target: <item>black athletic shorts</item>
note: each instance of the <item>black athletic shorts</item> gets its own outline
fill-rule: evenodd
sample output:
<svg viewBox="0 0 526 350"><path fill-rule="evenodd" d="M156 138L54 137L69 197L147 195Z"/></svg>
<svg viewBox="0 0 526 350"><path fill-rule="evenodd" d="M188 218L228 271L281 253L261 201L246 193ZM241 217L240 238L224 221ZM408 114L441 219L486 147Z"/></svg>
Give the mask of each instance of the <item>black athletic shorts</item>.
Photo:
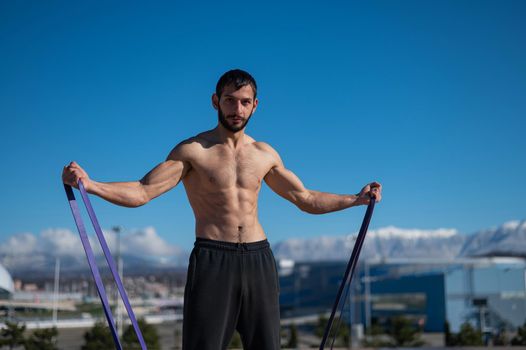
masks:
<svg viewBox="0 0 526 350"><path fill-rule="evenodd" d="M197 238L190 256L184 297L183 326L183 350L213 350L226 349L235 330L240 332L244 350L276 350L280 348L279 282L275 260L267 240L248 243L236 243Z"/></svg>

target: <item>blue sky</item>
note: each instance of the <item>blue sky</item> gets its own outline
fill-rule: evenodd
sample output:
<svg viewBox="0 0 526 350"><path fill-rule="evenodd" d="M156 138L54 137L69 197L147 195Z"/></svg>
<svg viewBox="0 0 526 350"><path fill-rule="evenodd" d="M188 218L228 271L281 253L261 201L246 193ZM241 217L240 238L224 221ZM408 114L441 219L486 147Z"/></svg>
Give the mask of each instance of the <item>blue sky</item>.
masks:
<svg viewBox="0 0 526 350"><path fill-rule="evenodd" d="M216 126L217 119L209 101L219 75L230 68L249 70L258 81L260 104L246 133L275 147L289 167L312 189L338 193L357 193L365 183L375 180L384 185L384 199L377 208L370 228L392 225L404 228L455 228L466 234L511 220L525 218L526 84L526 1L407 1L271 2L218 2L209 3L169 2L127 2L5 1L0 4L0 100L1 198L0 242L17 233L74 227L60 180L62 165L76 159L96 181L136 181L164 158L180 140ZM166 241L189 249L194 241L193 216L182 185L141 208L127 209L93 198L94 205L104 228L119 224L130 230L152 225ZM306 215L265 187L260 195L260 219L272 243L286 238L344 234L358 230L365 207L319 216Z"/></svg>

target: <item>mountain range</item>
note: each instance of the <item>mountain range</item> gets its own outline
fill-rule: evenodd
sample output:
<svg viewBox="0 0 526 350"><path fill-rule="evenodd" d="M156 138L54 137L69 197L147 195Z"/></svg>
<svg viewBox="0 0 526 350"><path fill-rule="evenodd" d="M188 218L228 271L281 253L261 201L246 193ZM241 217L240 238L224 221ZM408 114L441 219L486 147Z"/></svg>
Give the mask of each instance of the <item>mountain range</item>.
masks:
<svg viewBox="0 0 526 350"><path fill-rule="evenodd" d="M498 227L479 231L470 235L461 234L455 229L422 230L414 229L403 229L391 226L369 231L364 242L360 256L362 259L427 258L453 259L461 257L506 256L526 257L526 220L520 221L516 220L505 223ZM305 239L301 238L285 240L274 245L273 250L276 259L291 259L297 261L348 260L358 233L354 233L346 236L325 236Z"/></svg>
<svg viewBox="0 0 526 350"><path fill-rule="evenodd" d="M460 257L505 256L526 257L526 220L516 220L507 222L495 228L484 229L469 235L463 234L454 229L440 229L432 230L406 229L390 226L368 231L360 257L361 259L416 258L430 258L451 259ZM53 274L57 256L61 261L61 270L65 273L74 273L80 271L87 271L88 267L84 253L75 234L64 230L47 231L39 237L23 234L15 236L0 245L0 263L14 276L24 276L28 274ZM129 241L124 241L123 257L125 273L145 273L149 271L185 267L190 252L162 241L153 228L149 228L130 234ZM276 259L290 259L296 261L348 260L358 233L339 236L324 236L309 238L294 238L281 241L271 246ZM101 266L107 265L100 253L96 253ZM154 242L149 246L144 242ZM108 233L111 242L111 233Z"/></svg>

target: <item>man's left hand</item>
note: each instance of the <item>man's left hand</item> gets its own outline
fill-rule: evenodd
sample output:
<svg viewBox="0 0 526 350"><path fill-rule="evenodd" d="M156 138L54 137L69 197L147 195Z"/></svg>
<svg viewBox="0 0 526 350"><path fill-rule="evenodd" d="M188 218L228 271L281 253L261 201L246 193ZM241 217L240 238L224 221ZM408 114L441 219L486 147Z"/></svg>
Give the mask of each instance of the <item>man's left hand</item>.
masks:
<svg viewBox="0 0 526 350"><path fill-rule="evenodd" d="M359 203L361 204L368 205L372 196L376 197L376 202L380 202L382 197L381 193L382 191L382 187L380 183L376 182L372 182L363 187L359 194L357 194Z"/></svg>

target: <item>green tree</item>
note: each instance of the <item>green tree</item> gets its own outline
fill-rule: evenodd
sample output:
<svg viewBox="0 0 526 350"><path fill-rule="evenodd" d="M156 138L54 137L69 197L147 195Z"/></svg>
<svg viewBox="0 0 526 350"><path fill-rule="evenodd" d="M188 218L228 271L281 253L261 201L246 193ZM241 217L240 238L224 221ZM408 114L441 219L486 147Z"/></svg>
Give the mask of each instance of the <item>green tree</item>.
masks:
<svg viewBox="0 0 526 350"><path fill-rule="evenodd" d="M408 319L402 316L392 317L389 328L387 332L392 339L392 345L396 347L407 346L420 346L424 344L419 338L419 333L417 329L411 323Z"/></svg>
<svg viewBox="0 0 526 350"><path fill-rule="evenodd" d="M522 327L518 327L516 336L512 338L511 343L513 345L526 345L526 321L525 321Z"/></svg>
<svg viewBox="0 0 526 350"><path fill-rule="evenodd" d="M377 323L373 322L371 326L366 330L366 340L365 340L363 345L367 347L377 348L379 347L383 347L391 345L391 343L382 339L384 332L383 328Z"/></svg>
<svg viewBox="0 0 526 350"><path fill-rule="evenodd" d="M464 346L483 345L482 333L474 328L469 322L465 322L461 325L460 332L456 335L455 340L457 346Z"/></svg>
<svg viewBox="0 0 526 350"><path fill-rule="evenodd" d="M158 333L155 327L149 324L142 318L137 320L138 325L140 329L147 347L150 350L160 350L160 346L159 337ZM124 349L129 350L141 349L141 347L134 329L132 325L129 325L123 334L122 339Z"/></svg>
<svg viewBox="0 0 526 350"><path fill-rule="evenodd" d="M241 349L242 347L242 343L240 335L237 331L235 331L231 340L228 347L230 349Z"/></svg>
<svg viewBox="0 0 526 350"><path fill-rule="evenodd" d="M289 348L296 348L298 345L298 343L297 328L295 324L292 324L290 327L290 333L288 341L286 347Z"/></svg>
<svg viewBox="0 0 526 350"><path fill-rule="evenodd" d="M342 322L339 330L338 335L342 343L341 345L345 345L346 347L349 343L350 345L351 337L351 331L350 327L347 323L343 322Z"/></svg>
<svg viewBox="0 0 526 350"><path fill-rule="evenodd" d="M5 328L2 329L0 333L0 347L7 346L11 350L18 346L24 345L25 343L24 333L27 327L24 324L20 325L16 322L7 321L5 324Z"/></svg>
<svg viewBox="0 0 526 350"><path fill-rule="evenodd" d="M99 321L88 331L84 334L85 344L80 348L83 350L89 350L112 349L115 347L114 342L109 329L107 325L101 321Z"/></svg>
<svg viewBox="0 0 526 350"><path fill-rule="evenodd" d="M58 331L56 327L52 327L54 328L40 329L36 330L27 340L25 344L25 350L58 350L57 341Z"/></svg>
<svg viewBox="0 0 526 350"><path fill-rule="evenodd" d="M509 341L507 333L505 326L500 326L497 333L493 336L493 345L498 346L504 346L509 345Z"/></svg>

